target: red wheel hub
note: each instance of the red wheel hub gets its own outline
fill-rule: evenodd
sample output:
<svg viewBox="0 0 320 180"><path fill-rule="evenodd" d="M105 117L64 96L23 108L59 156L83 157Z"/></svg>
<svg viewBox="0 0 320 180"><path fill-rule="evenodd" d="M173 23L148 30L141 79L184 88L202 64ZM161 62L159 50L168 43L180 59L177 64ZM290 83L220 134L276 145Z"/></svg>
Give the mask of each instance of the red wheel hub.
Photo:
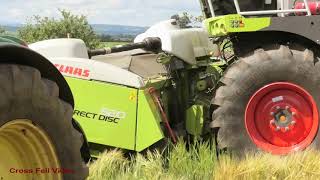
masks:
<svg viewBox="0 0 320 180"><path fill-rule="evenodd" d="M300 86L286 82L277 82L265 86L258 90L251 98L246 108L245 117L245 123L248 134L254 143L260 148L274 154L286 154L303 149L310 145L315 137L318 129L318 112L316 104L314 100L310 94Z"/></svg>

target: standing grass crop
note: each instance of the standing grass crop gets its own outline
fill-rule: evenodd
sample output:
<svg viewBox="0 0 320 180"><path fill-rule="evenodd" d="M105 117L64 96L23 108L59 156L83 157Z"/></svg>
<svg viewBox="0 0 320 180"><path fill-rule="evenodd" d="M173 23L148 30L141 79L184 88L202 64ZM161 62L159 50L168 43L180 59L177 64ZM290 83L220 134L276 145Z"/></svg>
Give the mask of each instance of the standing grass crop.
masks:
<svg viewBox="0 0 320 180"><path fill-rule="evenodd" d="M138 154L129 158L124 158L123 154L119 151L108 151L102 154L99 159L90 165L90 173L89 180L110 179L157 180L161 179L170 180L200 180L204 179L229 180L237 179L241 180L278 179L294 180L307 179L320 179L320 152L309 149L303 152L299 152L286 156L277 156L265 153L248 154L240 160L227 154L220 155L217 161L216 153L208 143L196 143L190 146L188 151L184 142L180 142L168 151L170 151L168 155L163 155L157 151L149 152L145 156Z"/></svg>
<svg viewBox="0 0 320 180"><path fill-rule="evenodd" d="M252 155L247 155L244 159L240 161L230 158L230 156L224 155L220 158L218 166L214 167L215 171L215 175L213 179L223 180L240 179L256 180L257 179L286 179L290 180L311 179L320 179L320 153L317 151L311 150L307 150L303 152L299 152L286 156L276 156L269 154L264 153L260 153Z"/></svg>
<svg viewBox="0 0 320 180"><path fill-rule="evenodd" d="M214 150L206 143L192 145L189 150L186 149L186 145L182 141L168 150L170 154L166 155L157 151L150 151L145 155L138 154L126 160L120 151L108 151L100 155L99 159L90 165L90 173L89 180L101 179L135 179L139 180L162 179L170 179L174 180L179 179L183 180L186 179L210 179L213 175L213 171L212 167L215 165L216 161Z"/></svg>

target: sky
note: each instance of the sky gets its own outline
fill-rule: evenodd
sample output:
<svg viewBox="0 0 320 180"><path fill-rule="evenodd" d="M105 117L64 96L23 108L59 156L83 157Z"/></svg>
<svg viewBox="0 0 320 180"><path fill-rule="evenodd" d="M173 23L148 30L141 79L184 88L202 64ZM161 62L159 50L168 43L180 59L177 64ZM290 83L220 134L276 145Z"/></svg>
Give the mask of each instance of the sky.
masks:
<svg viewBox="0 0 320 180"><path fill-rule="evenodd" d="M27 19L35 15L60 18L58 9L65 9L70 11L75 14L85 14L88 18L90 24L111 24L124 25L145 26L149 26L159 21L168 19L173 15L178 13L187 12L193 15L201 15L199 0L0 0L0 24L6 24L25 23Z"/></svg>

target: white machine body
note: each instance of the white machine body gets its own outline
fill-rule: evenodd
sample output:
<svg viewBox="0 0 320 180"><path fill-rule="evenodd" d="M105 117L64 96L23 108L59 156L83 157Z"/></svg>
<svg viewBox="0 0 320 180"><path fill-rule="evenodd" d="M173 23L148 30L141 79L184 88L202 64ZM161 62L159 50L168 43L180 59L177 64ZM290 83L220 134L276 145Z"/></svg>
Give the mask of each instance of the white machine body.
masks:
<svg viewBox="0 0 320 180"><path fill-rule="evenodd" d="M82 40L78 39L54 39L50 40L47 40L34 43L29 45L29 48L39 53L45 57L58 68L59 71L65 76L78 78L91 80L95 80L112 83L124 85L137 88L141 88L145 85L143 79L139 76L133 73L126 70L110 64L97 61L89 59L86 46Z"/></svg>
<svg viewBox="0 0 320 180"><path fill-rule="evenodd" d="M174 55L175 56L190 64L196 64L196 58L209 55L210 51L214 49L213 45L209 40L209 36L207 32L202 28L189 28L181 29L178 25L174 25L176 20L171 19L171 20L164 21L154 25L150 28L144 33L139 35L135 38L134 42L139 42L143 41L146 37L159 37L162 42L162 50Z"/></svg>
<svg viewBox="0 0 320 180"><path fill-rule="evenodd" d="M103 62L89 59L86 45L81 39L52 39L34 43L29 45L30 48L44 56L52 62L64 76L74 77L77 78L107 82L138 88L145 86L143 78L125 69ZM181 59L187 63L192 64L196 64L196 58L208 55L210 50L212 47L207 32L200 28L180 29L177 25L173 25L175 20L169 20L157 24L153 26L144 33L137 36L134 42L139 42L148 37L159 37L162 42L162 50L167 52Z"/></svg>
<svg viewBox="0 0 320 180"><path fill-rule="evenodd" d="M46 57L66 57L83 58L88 59L89 57L87 52L87 48L84 42L80 39L72 39L63 38L59 39L54 39L46 40L38 42L28 45L29 47L30 48L36 51Z"/></svg>

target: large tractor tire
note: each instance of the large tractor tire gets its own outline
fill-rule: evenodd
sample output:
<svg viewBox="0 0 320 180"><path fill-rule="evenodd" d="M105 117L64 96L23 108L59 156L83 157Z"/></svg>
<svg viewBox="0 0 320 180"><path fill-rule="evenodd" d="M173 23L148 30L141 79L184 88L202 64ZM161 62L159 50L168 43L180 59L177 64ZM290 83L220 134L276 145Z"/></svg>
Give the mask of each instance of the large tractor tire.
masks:
<svg viewBox="0 0 320 180"><path fill-rule="evenodd" d="M311 50L306 49L296 45L291 47L276 45L272 45L268 47L255 50L253 53L241 58L235 63L229 67L221 81L222 86L217 89L215 97L212 102L215 108L212 116L213 120L210 126L217 131L217 142L219 150L227 150L240 156L248 152L255 152L261 150L275 154L288 154L295 151L302 150L310 146L320 149L320 139L318 131L319 125L319 119L318 115L320 104L320 64L318 59Z"/></svg>
<svg viewBox="0 0 320 180"><path fill-rule="evenodd" d="M49 80L41 78L40 72L32 67L18 65L2 64L0 67L0 80L1 84L0 93L0 180L15 179L29 180L34 179L52 180L65 179L78 180L85 179L88 174L88 169L82 159L80 149L82 144L81 139L81 134L73 128L72 121L73 110L71 105L59 99L59 90L57 85L53 82Z"/></svg>

